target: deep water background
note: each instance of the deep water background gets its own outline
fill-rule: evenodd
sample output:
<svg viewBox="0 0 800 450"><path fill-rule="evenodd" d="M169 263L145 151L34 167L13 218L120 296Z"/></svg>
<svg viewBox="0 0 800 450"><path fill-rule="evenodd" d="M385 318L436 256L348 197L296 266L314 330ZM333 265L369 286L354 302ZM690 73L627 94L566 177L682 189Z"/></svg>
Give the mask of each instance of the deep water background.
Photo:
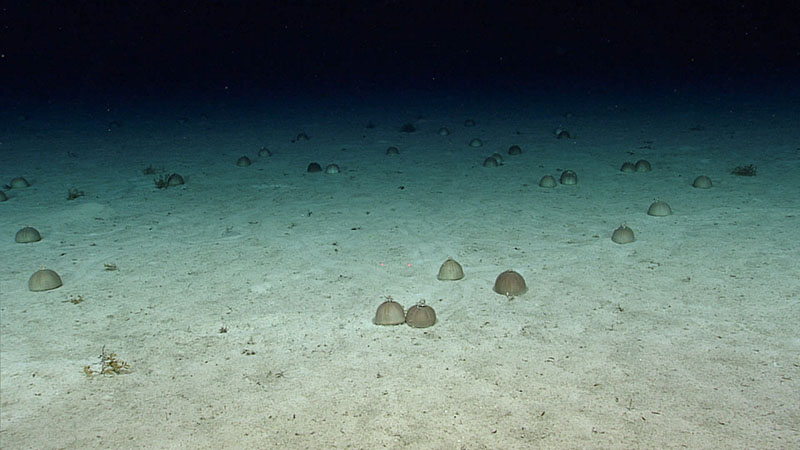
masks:
<svg viewBox="0 0 800 450"><path fill-rule="evenodd" d="M266 97L308 95L314 98L345 93L361 96L398 94L407 90L448 91L487 95L521 89L566 92L704 91L709 88L735 92L766 90L795 95L800 64L799 6L794 2L678 2L665 5L660 2L401 2L397 1L283 2L79 2L15 2L2 9L2 92L5 108L33 103L126 101L211 98L223 101L251 101Z"/></svg>

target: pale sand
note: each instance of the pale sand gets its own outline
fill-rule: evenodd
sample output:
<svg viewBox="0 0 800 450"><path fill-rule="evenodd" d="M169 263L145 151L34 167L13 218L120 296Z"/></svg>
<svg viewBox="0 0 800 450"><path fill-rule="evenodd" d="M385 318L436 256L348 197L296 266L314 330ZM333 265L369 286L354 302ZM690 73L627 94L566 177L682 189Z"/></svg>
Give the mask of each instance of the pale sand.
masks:
<svg viewBox="0 0 800 450"><path fill-rule="evenodd" d="M800 446L800 364L798 254L800 203L800 113L785 104L732 99L717 103L619 99L520 98L516 101L470 102L445 96L408 105L359 104L348 99L223 109L208 105L160 112L150 105L131 110L12 111L5 113L0 158L2 183L23 174L34 186L9 192L10 200L0 204L2 383L0 446L4 448L700 448L795 448ZM389 295L407 307L424 298L440 319L431 329L373 326L374 309ZM491 291L495 276L511 268L525 276L530 292L510 300ZM131 365L120 375L86 377L83 367L97 364L103 347ZM49 292L29 292L26 280L43 265L60 273L65 286ZM142 170L150 164L185 176L185 186L159 190ZM539 177L568 168L578 172L579 185L538 188ZM436 280L438 266L450 255L463 265L467 278L456 283ZM24 225L41 230L42 242L16 245L13 234ZM609 236L623 222L635 230L637 242L617 246ZM651 173L621 174L620 164L644 157L653 164ZM644 213L655 198L669 202L675 214L658 219ZM340 164L341 174L305 173L310 161ZM505 155L505 164L491 170L480 165L495 150ZM734 177L732 167L753 163L759 171L756 177ZM700 173L712 177L712 190L693 189L689 183ZM551 131L566 126L576 139L556 140ZM255 161L249 168L235 167L237 157L247 154ZM68 188L85 190L86 196L67 202ZM255 157L264 144L275 153L268 159ZM512 143L524 148L521 156L506 156ZM417 132L401 133L398 128L415 120ZM298 132L307 132L311 141L290 143ZM473 136L485 140L482 149L466 145ZM401 148L399 157L383 154L390 144ZM453 133L445 138L436 133L443 125Z"/></svg>

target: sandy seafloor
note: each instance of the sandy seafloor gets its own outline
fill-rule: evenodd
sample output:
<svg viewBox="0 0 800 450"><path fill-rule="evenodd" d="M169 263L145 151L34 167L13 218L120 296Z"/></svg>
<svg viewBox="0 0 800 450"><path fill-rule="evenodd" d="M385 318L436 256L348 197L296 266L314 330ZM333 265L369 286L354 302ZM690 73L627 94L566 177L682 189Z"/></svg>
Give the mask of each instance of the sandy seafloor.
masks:
<svg viewBox="0 0 800 450"><path fill-rule="evenodd" d="M800 251L800 113L790 99L731 97L536 97L483 100L444 95L428 100L420 92L405 103L336 98L242 105L195 104L13 108L4 111L0 169L3 184L20 175L33 183L0 204L1 448L409 448L413 449L620 448L797 448L800 444ZM438 324L428 329L372 324L375 308L389 296L407 307L423 299L437 311ZM494 278L508 268L526 278L530 291L513 299L491 292ZM131 364L125 374L86 376L84 366L98 364L102 349ZM49 292L29 292L27 278L42 266L58 271L65 285ZM186 185L160 190L142 170L149 166L184 175ZM575 169L580 183L548 190L537 186L540 176ZM455 283L436 280L439 265L449 256L462 263L467 277ZM609 239L612 231L624 222L636 232L636 242L620 246ZM31 244L15 244L14 233L25 225L38 228L44 240ZM618 171L623 161L650 160L653 172L628 174ZM648 217L647 206L655 199L667 200L675 213L667 217ZM305 173L310 161L340 164L340 174ZM710 191L691 188L692 178L703 173L714 181ZM497 150L506 156L498 168L482 168L483 159ZM755 164L757 177L733 176L732 167ZM551 131L561 125L575 138L556 140ZM235 166L242 154L254 159L250 167ZM511 144L522 146L522 156L505 154ZM255 157L262 145L274 152L270 158ZM413 134L398 131L408 121L418 128ZM475 136L484 140L482 149L467 145ZM384 155L389 145L400 148L400 156ZM71 187L86 194L68 202ZM311 140L290 142L303 131Z"/></svg>

